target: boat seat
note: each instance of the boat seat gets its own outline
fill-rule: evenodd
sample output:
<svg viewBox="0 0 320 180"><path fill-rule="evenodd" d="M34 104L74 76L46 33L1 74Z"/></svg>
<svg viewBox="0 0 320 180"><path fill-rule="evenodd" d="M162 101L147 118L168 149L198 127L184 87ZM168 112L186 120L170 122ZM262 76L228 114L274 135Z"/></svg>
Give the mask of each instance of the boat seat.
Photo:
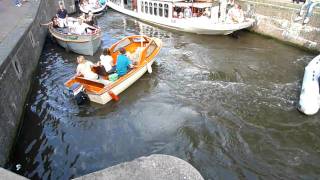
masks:
<svg viewBox="0 0 320 180"><path fill-rule="evenodd" d="M101 78L97 79L89 79L79 76L77 77L76 78L76 79L81 81L83 83L88 84L86 83L91 83L93 82L101 85L104 86L111 84L111 82L107 80Z"/></svg>
<svg viewBox="0 0 320 180"><path fill-rule="evenodd" d="M139 58L141 53L144 49L146 47L138 47L133 53L127 52L127 55L134 65L138 64Z"/></svg>

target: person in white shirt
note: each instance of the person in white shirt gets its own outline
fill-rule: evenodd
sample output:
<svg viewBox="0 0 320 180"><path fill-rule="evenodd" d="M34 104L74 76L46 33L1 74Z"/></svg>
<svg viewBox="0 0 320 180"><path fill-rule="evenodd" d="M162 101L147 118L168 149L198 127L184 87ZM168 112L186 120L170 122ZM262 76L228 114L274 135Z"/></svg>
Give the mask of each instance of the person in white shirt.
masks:
<svg viewBox="0 0 320 180"><path fill-rule="evenodd" d="M77 60L78 65L76 71L76 75L79 76L81 75L85 77L84 78L93 80L97 80L99 78L98 74L94 73L91 69L94 65L92 62L85 60L84 56L79 56L78 55Z"/></svg>
<svg viewBox="0 0 320 180"><path fill-rule="evenodd" d="M82 34L86 34L86 29L88 26L87 24L83 23L83 20L82 19L78 19L78 23L77 21L74 25L74 33L81 35Z"/></svg>
<svg viewBox="0 0 320 180"><path fill-rule="evenodd" d="M85 23L84 23L82 19L78 19L77 22L73 23L69 23L68 25L71 33L77 34L80 35L92 34L93 33L97 30L97 28L89 25Z"/></svg>
<svg viewBox="0 0 320 180"><path fill-rule="evenodd" d="M103 50L103 52L100 57L100 61L96 64L96 67L98 67L98 74L104 76L106 76L115 72L116 71L116 67L113 62L113 59L110 52L109 48L107 48Z"/></svg>
<svg viewBox="0 0 320 180"><path fill-rule="evenodd" d="M184 9L184 17L187 18L191 18L192 16L192 11L190 7L188 5L188 7Z"/></svg>
<svg viewBox="0 0 320 180"><path fill-rule="evenodd" d="M220 12L220 14L219 21L223 23L224 21L225 23L226 18L227 4L227 0L219 0Z"/></svg>
<svg viewBox="0 0 320 180"><path fill-rule="evenodd" d="M235 5L235 6L231 8L228 12L227 17L227 23L239 23L244 22L244 15L243 10L242 10L240 5L236 4Z"/></svg>

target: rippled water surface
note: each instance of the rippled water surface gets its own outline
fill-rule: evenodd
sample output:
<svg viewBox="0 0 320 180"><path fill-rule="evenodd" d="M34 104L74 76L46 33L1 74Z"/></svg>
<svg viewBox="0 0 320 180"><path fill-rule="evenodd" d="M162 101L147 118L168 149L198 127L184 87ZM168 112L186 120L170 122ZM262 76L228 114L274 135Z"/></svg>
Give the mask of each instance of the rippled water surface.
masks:
<svg viewBox="0 0 320 180"><path fill-rule="evenodd" d="M238 39L227 36L207 36L178 32L147 25L127 16L111 11L98 20L104 31L103 46L107 47L121 38L128 35L143 33L147 35L162 38L163 47L154 64L152 74L146 74L131 87L121 94L119 102L111 102L104 106L93 103L79 107L68 94L64 84L74 74L76 66L75 61L77 54L68 53L48 39L42 54L30 98L26 106L23 125L8 168L31 179L69 179L140 157L155 153L172 155L186 160L199 170L205 179L318 179L320 174L320 131L319 114L311 117L300 114L296 109L304 67L315 55L261 36L246 32L240 32ZM100 51L96 56L87 58L93 61L97 61ZM16 171L16 164L21 164L21 169Z"/></svg>

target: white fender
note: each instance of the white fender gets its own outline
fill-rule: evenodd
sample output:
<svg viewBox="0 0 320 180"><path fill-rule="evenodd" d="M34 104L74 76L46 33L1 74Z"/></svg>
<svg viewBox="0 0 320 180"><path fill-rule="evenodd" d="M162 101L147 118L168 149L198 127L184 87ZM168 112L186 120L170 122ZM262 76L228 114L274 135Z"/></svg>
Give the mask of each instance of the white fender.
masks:
<svg viewBox="0 0 320 180"><path fill-rule="evenodd" d="M298 110L307 115L313 115L317 113L320 107L319 83L318 78L319 80L320 72L320 55L319 55L313 59L305 68L304 76L301 90L300 99L298 107Z"/></svg>
<svg viewBox="0 0 320 180"><path fill-rule="evenodd" d="M150 73L151 75L152 71L151 63L147 63L146 67L147 65L147 69L148 73Z"/></svg>

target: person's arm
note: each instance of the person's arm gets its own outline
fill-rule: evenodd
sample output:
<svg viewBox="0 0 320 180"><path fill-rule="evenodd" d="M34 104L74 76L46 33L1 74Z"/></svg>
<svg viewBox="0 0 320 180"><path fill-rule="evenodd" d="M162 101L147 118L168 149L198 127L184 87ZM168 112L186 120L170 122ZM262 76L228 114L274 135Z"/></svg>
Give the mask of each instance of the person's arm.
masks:
<svg viewBox="0 0 320 180"><path fill-rule="evenodd" d="M81 75L80 68L78 64L76 71L76 76L77 76Z"/></svg>
<svg viewBox="0 0 320 180"><path fill-rule="evenodd" d="M131 60L128 58L127 59L127 63L128 65L127 66L131 68L133 68L134 67Z"/></svg>
<svg viewBox="0 0 320 180"><path fill-rule="evenodd" d="M48 26L54 23L51 21L47 23L40 23L41 26Z"/></svg>

